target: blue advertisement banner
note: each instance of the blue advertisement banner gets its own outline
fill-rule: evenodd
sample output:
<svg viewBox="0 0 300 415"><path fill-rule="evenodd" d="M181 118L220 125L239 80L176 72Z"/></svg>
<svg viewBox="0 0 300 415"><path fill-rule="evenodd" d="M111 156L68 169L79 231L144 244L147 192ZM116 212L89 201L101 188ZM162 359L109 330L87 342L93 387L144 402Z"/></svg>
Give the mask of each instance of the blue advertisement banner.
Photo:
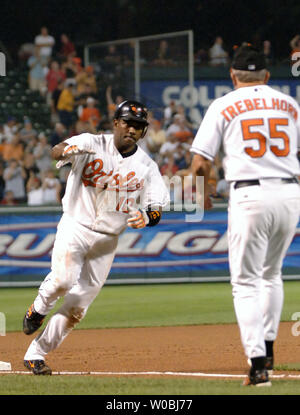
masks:
<svg viewBox="0 0 300 415"><path fill-rule="evenodd" d="M177 104L181 104L186 108L189 115L196 123L200 123L204 115L206 110L213 100L220 97L229 92L233 89L232 82L228 76L228 79L220 80L195 80L192 91L187 81L153 81L143 81L141 84L141 95L144 97L151 97L151 101L155 102L155 106L163 108L167 106L172 100ZM299 80L295 79L282 80L276 80L271 78L268 85L274 88L293 97L300 103L300 89Z"/></svg>
<svg viewBox="0 0 300 415"><path fill-rule="evenodd" d="M148 282L157 280L186 281L211 280L224 277L229 275L228 261L227 230L227 212L223 210L214 210L205 213L202 222L189 223L185 222L185 213L165 212L162 221L158 226L141 230L128 229L120 236L116 255L108 281L124 283L141 281ZM0 216L0 286L10 282L19 282L42 281L50 270L52 249L55 238L57 224L60 218L60 214L12 214ZM300 222L295 235L284 262L284 274L291 273L300 278Z"/></svg>

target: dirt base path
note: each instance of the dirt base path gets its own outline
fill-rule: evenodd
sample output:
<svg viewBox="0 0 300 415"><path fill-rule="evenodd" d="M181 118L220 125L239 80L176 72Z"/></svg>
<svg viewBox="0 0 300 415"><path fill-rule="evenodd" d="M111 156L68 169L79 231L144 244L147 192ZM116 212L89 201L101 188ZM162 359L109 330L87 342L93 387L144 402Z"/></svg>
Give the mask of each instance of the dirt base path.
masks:
<svg viewBox="0 0 300 415"><path fill-rule="evenodd" d="M83 330L74 330L59 348L47 355L47 362L53 371L113 371L123 372L150 371L195 372L237 374L245 374L248 368L241 344L237 325L203 325L201 326L140 328ZM0 338L0 360L10 362L13 370L26 370L23 366L23 356L34 336L26 336L18 331ZM292 323L281 323L279 334L275 347L276 365L300 362L300 338L292 335Z"/></svg>

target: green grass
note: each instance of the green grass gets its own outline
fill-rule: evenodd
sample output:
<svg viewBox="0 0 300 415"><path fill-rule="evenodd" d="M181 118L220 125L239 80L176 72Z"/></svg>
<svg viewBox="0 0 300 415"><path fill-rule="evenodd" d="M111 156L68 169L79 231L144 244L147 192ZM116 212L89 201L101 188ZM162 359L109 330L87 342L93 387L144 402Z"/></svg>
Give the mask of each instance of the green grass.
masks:
<svg viewBox="0 0 300 415"><path fill-rule="evenodd" d="M87 328L147 327L204 324L220 324L236 322L233 306L230 283L201 283L199 284L178 284L119 286L105 286L90 307L85 318L76 328ZM6 331L20 331L22 319L25 311L34 299L37 293L37 288L16 288L12 289L2 288L0 292L0 311L6 315ZM299 300L300 296L300 283L295 281L288 281L284 283L285 299L282 315L282 321L291 321L292 314L300 310ZM53 311L58 308L62 301L61 298Z"/></svg>
<svg viewBox="0 0 300 415"><path fill-rule="evenodd" d="M300 388L300 381L296 380L289 381L285 380L272 380L272 388L242 387L242 379L234 380L221 380L181 378L172 379L168 378L122 377L68 376L36 377L29 375L20 376L16 375L0 376L0 395L9 395L13 394L20 395L276 395L280 394L289 395L298 395Z"/></svg>
<svg viewBox="0 0 300 415"><path fill-rule="evenodd" d="M122 286L105 286L89 309L85 319L76 327L82 329L95 328L139 327L236 323L232 302L231 287L229 283L201 283L199 284L177 284ZM188 378L107 377L75 376L36 377L29 375L0 375L0 395L161 395L300 395L300 381L275 379L272 388L249 388L241 387L242 379L236 380ZM37 288L17 288L11 289L1 288L0 293L0 312L5 313L7 331L22 331L22 321L25 310L31 304L37 293ZM296 281L290 281L284 283L285 299L282 317L282 321L290 321L293 313L300 311L299 299L300 295L300 283ZM285 367L275 368L283 370L299 370L299 363ZM53 311L57 309L61 303L61 298Z"/></svg>

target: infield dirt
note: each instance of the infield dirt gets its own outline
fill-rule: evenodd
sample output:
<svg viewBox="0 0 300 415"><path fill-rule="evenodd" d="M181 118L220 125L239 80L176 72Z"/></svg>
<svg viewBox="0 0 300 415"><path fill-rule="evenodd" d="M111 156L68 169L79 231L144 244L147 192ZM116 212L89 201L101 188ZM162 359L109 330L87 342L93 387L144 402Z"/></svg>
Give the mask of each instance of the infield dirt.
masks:
<svg viewBox="0 0 300 415"><path fill-rule="evenodd" d="M73 330L59 348L49 353L46 360L53 371L95 371L128 372L153 371L192 372L235 374L247 374L248 366L242 348L237 324L228 324L226 325L209 325L170 327L136 328L85 330ZM27 336L20 332L10 332L0 339L0 357L2 361L10 362L14 371L24 370L23 359L26 350L35 335ZM300 338L292 334L292 322L281 323L275 347L275 365L281 365L297 363L300 359Z"/></svg>

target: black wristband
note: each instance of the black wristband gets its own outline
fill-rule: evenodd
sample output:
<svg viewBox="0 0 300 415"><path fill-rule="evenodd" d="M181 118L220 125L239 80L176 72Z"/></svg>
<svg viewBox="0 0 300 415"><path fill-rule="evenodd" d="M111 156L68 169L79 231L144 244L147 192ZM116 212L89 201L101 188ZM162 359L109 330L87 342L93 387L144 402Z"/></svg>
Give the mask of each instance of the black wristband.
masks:
<svg viewBox="0 0 300 415"><path fill-rule="evenodd" d="M158 224L161 218L161 212L157 210L153 210L155 211L146 211L147 215L149 219L149 223L145 226L154 226Z"/></svg>

